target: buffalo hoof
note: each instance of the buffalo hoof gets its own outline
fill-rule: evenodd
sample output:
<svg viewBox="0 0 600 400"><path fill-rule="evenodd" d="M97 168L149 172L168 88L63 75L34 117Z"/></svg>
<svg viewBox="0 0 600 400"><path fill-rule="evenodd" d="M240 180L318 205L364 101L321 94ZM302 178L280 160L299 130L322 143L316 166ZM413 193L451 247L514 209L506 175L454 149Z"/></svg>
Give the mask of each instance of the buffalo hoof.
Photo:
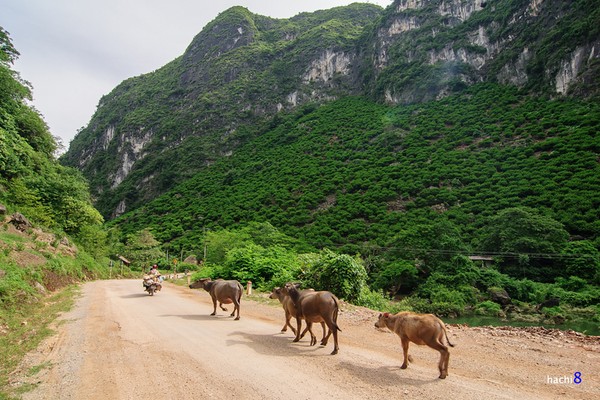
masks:
<svg viewBox="0 0 600 400"><path fill-rule="evenodd" d="M338 349L335 349L329 354L334 355L338 354Z"/></svg>
<svg viewBox="0 0 600 400"><path fill-rule="evenodd" d="M292 341L295 342L299 342L300 339L298 338L296 338Z"/></svg>
<svg viewBox="0 0 600 400"><path fill-rule="evenodd" d="M237 317L233 320L239 320L240 318L241 317Z"/></svg>
<svg viewBox="0 0 600 400"><path fill-rule="evenodd" d="M439 379L445 379L446 377L446 375L441 375L440 374Z"/></svg>
<svg viewBox="0 0 600 400"><path fill-rule="evenodd" d="M404 364L399 368L404 369L408 368L407 367L407 366L408 365Z"/></svg>
<svg viewBox="0 0 600 400"><path fill-rule="evenodd" d="M213 312L214 313L209 314L212 316L215 316L217 314Z"/></svg>

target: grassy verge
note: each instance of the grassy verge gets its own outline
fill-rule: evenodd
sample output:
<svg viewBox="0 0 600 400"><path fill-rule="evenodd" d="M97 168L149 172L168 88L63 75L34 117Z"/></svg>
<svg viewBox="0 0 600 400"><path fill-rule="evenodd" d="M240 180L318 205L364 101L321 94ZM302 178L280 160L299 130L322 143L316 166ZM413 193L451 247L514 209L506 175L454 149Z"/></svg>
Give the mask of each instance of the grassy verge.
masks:
<svg viewBox="0 0 600 400"><path fill-rule="evenodd" d="M0 359L0 400L17 399L20 393L31 388L25 387L17 389L11 385L9 374L16 369L27 353L37 348L41 341L55 332L51 329L52 324L60 314L71 309L74 303L76 296L79 292L79 285L70 285L38 301L16 305L6 309L0 308ZM43 365L32 368L45 368Z"/></svg>

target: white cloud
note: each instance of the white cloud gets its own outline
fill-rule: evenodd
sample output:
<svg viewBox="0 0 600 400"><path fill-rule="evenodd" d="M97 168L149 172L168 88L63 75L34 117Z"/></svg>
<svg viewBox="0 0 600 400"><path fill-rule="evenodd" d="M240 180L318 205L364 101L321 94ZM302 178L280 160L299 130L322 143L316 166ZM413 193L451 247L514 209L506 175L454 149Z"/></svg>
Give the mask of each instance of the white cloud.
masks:
<svg viewBox="0 0 600 400"><path fill-rule="evenodd" d="M259 0L218 1L192 0L105 0L101 1L81 0L0 0L0 25L9 32L14 45L21 55L14 67L22 77L33 85L34 105L43 115L53 135L61 137L66 147L79 129L88 124L100 98L125 79L155 70L182 54L195 36L220 13L233 6L244 6L254 13L279 18L289 18L299 13L351 4L353 0L294 0L265 1ZM391 4L392 0L367 1L385 7Z"/></svg>

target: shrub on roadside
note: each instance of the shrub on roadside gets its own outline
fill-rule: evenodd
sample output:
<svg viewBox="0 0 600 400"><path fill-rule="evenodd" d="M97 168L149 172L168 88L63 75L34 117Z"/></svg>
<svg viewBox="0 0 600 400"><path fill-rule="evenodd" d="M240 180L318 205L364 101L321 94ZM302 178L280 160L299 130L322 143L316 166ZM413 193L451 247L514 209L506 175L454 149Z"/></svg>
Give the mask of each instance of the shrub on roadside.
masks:
<svg viewBox="0 0 600 400"><path fill-rule="evenodd" d="M479 315L494 316L498 316L502 311L501 307L499 304L492 301L487 300L480 303L475 306L475 314Z"/></svg>

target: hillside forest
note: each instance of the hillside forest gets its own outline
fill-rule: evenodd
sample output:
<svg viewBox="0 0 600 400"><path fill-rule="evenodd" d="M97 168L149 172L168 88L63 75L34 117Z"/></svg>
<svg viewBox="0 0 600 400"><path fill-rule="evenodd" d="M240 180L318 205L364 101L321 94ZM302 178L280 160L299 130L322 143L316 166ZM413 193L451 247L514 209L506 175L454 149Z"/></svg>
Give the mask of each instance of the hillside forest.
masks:
<svg viewBox="0 0 600 400"><path fill-rule="evenodd" d="M401 299L393 306L446 315L477 313L501 316L549 301L543 316L560 322L577 312L597 319L599 294L598 211L599 202L598 131L600 127L600 110L597 102L529 96L507 86L481 84L439 101L391 108L354 96L320 106L308 106L295 113L277 117L259 129L257 137L229 158L214 165L160 198L107 224L130 234L146 229L172 254L193 254L204 260L204 275L254 281L265 291L288 280L298 280L321 290L339 286L337 295L365 306L382 299Z"/></svg>

